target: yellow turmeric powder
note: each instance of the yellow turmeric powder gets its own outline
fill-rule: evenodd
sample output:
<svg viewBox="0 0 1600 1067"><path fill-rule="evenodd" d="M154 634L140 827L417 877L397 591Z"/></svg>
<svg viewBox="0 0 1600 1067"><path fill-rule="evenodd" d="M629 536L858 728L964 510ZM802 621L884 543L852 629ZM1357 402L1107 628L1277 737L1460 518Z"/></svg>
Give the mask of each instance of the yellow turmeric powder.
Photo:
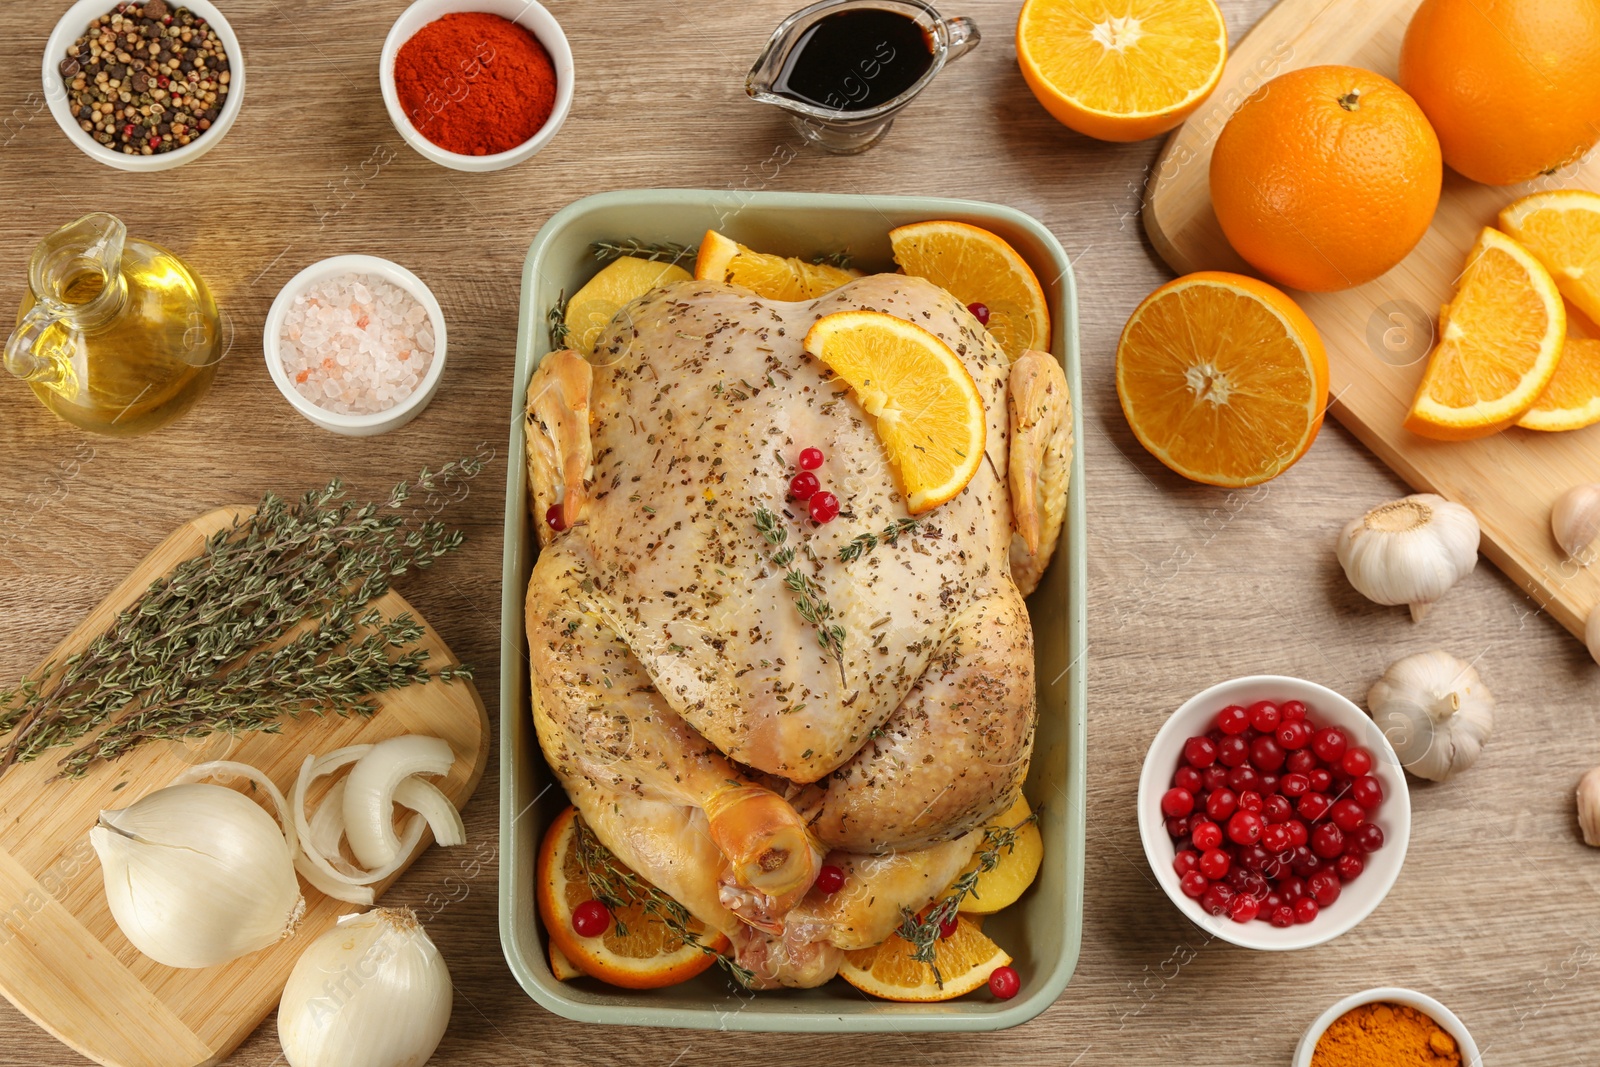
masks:
<svg viewBox="0 0 1600 1067"><path fill-rule="evenodd" d="M1332 1022L1316 1044L1311 1067L1461 1067L1462 1059L1455 1040L1428 1015L1408 1006L1384 1002L1356 1006Z"/></svg>

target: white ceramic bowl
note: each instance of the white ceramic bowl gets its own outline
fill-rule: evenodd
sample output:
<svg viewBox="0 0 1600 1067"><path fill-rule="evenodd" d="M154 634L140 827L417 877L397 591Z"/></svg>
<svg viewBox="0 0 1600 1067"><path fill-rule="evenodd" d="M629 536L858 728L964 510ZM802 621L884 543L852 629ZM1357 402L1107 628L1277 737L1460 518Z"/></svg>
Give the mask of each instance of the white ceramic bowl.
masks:
<svg viewBox="0 0 1600 1067"><path fill-rule="evenodd" d="M1338 1018L1353 1008L1375 1002L1387 1002L1409 1006L1429 1016L1456 1041L1464 1067L1481 1067L1480 1053L1473 1039L1458 1017L1436 1000L1419 992L1399 987L1379 987L1352 995L1337 1002L1315 1020L1302 1037L1295 1051L1293 1067L1310 1067L1316 1045L1328 1027Z"/></svg>
<svg viewBox="0 0 1600 1067"><path fill-rule="evenodd" d="M1145 758L1138 789L1138 823L1145 854L1158 881L1173 903L1195 924L1218 938L1244 947L1267 950L1301 949L1324 943L1353 928L1379 905L1397 879L1408 847L1411 813L1407 782L1396 755L1376 724L1353 703L1322 685L1291 677L1262 675L1239 678L1210 687L1185 702L1158 731ZM1161 796L1169 787L1187 738L1207 733L1219 711L1230 704L1248 705L1260 700L1284 701L1296 699L1307 705L1307 719L1317 727L1341 726L1356 744L1366 747L1375 759L1371 773L1379 779L1386 797L1372 819L1384 833L1384 847L1366 857L1366 867L1359 877L1343 886L1340 898L1311 922L1280 929L1258 919L1239 924L1226 916L1213 916L1182 892L1173 864L1175 850L1159 806Z"/></svg>
<svg viewBox="0 0 1600 1067"><path fill-rule="evenodd" d="M148 156L123 154L101 144L81 128L70 112L70 99L59 72L59 64L66 56L66 50L86 31L90 20L113 11L117 0L77 0L60 19L47 42L43 59L44 94L52 115L74 145L90 157L116 169L133 172L152 172L173 169L199 158L220 143L237 118L242 105L245 89L245 63L239 40L220 10L204 0L170 0L169 7L186 7L212 25L227 52L230 78L225 102L212 126L190 144L168 152Z"/></svg>
<svg viewBox="0 0 1600 1067"><path fill-rule="evenodd" d="M367 255L341 255L317 262L298 273L283 287L271 306L263 330L263 346L266 365L275 384L294 409L319 427L348 436L370 436L387 432L409 423L428 405L439 387L446 356L446 324L440 305L426 285L412 272L390 261ZM290 382L280 354L281 329L293 298L312 283L350 272L374 274L407 291L422 303L428 314L435 339L435 354L428 370L411 396L385 411L363 415L342 414L323 409L301 395Z"/></svg>
<svg viewBox="0 0 1600 1067"><path fill-rule="evenodd" d="M557 20L536 0L417 0L394 22L381 51L380 78L382 95L392 124L407 144L424 157L440 165L464 172L488 172L507 168L533 157L556 135L570 112L574 89L574 63L569 43ZM393 77L394 60L401 46L424 26L450 13L479 12L502 16L526 28L541 42L553 61L558 89L553 110L543 127L533 137L511 150L491 155L477 156L448 152L420 134L401 107Z"/></svg>

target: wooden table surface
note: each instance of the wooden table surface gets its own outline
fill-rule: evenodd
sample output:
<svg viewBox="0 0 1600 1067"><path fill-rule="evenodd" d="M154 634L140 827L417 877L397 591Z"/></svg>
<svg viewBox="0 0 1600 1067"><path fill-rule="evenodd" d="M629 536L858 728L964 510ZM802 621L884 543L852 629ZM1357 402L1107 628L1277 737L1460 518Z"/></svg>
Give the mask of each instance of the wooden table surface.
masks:
<svg viewBox="0 0 1600 1067"><path fill-rule="evenodd" d="M225 5L248 61L248 94L238 124L205 159L164 175L128 176L91 162L68 143L42 104L38 56L65 0L0 4L0 192L0 300L20 299L29 249L50 230L94 209L119 213L133 232L176 248L209 280L232 328L231 352L204 404L171 428L139 440L91 439L54 420L19 382L0 382L0 677L8 681L38 661L166 532L205 509L342 478L362 494L480 448L494 457L453 518L470 536L461 553L401 587L479 674L495 714L502 488L520 269L530 239L553 210L592 191L657 186L946 195L1000 201L1038 216L1072 254L1082 300L1082 442L1088 461L1090 619L1089 840L1084 938L1076 975L1059 1001L1034 1023L996 1035L864 1036L715 1034L583 1027L544 1012L516 986L500 954L494 864L465 879L455 857L432 851L388 897L436 913L430 925L457 982L454 1018L437 1064L1030 1063L1058 1065L1286 1065L1301 1030L1334 999L1374 985L1405 985L1434 995L1463 1017L1491 1063L1543 1067L1600 1061L1600 856L1581 845L1571 799L1577 778L1600 759L1597 670L1582 648L1486 563L1420 624L1366 602L1346 585L1331 549L1339 526L1362 509L1402 493L1401 483L1331 421L1306 459L1276 482L1236 493L1183 483L1140 450L1121 417L1112 381L1115 338L1138 299L1167 278L1139 228L1140 191L1159 144L1103 145L1061 128L1037 105L1018 74L1012 37L1017 0L969 0L949 7L976 19L988 39L944 73L875 150L851 159L805 150L778 115L743 98L743 72L794 0L707 4L550 0L573 42L580 84L570 122L534 161L494 175L460 175L422 160L391 129L377 89L377 54L405 0L233 0ZM1313 678L1358 700L1392 658L1438 646L1475 662L1501 703L1496 731L1477 767L1449 784L1413 786L1414 830L1405 869L1385 904L1356 930L1318 949L1271 956L1209 940L1166 902L1143 860L1132 810L1140 759L1166 712L1203 686L1235 675L1270 672ZM277 289L308 262L345 251L385 255L418 272L440 298L450 325L450 362L433 405L410 427L375 439L336 438L297 417L273 388L260 357L260 326ZM74 1064L82 1060L0 1002L0 1064ZM466 817L470 848L494 855L498 782L493 765ZM229 1062L254 1066L282 1062L271 1020ZM1223 0L1235 39L1267 9L1266 0Z"/></svg>

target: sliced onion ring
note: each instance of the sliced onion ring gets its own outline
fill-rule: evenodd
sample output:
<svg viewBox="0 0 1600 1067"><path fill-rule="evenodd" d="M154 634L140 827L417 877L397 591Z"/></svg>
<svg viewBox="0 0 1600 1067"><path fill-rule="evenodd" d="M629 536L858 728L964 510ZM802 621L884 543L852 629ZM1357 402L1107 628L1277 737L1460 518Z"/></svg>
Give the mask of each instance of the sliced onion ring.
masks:
<svg viewBox="0 0 1600 1067"><path fill-rule="evenodd" d="M372 870L358 871L338 857L337 843L345 831L339 793L347 787L348 778L336 783L317 810L317 819L307 819L306 800L311 786L315 781L359 760L376 746L358 745L336 750L321 757L307 756L291 797L295 824L302 846L296 853L296 868L311 886L333 898L368 907L376 900L370 885L392 876L414 851L428 825L423 815L413 815L406 824L396 858L391 862ZM331 857L323 849L331 837Z"/></svg>
<svg viewBox="0 0 1600 1067"><path fill-rule="evenodd" d="M346 840L360 865L370 870L384 867L405 854L393 827L393 810L396 790L403 781L414 775L445 775L456 760L449 743L439 738L420 735L402 735L378 743L357 760L348 777L343 803Z"/></svg>
<svg viewBox="0 0 1600 1067"><path fill-rule="evenodd" d="M275 805L286 843L292 856L298 856L300 835L298 823L291 815L290 807L283 794L273 782L260 770L244 763L223 760L207 762L190 767L173 780L172 785L189 784L216 777L243 777L260 786Z"/></svg>
<svg viewBox="0 0 1600 1067"><path fill-rule="evenodd" d="M435 842L443 848L465 844L466 834L463 819L458 809L436 785L416 777L407 777L395 788L394 801L401 806L412 810L423 816L433 833Z"/></svg>

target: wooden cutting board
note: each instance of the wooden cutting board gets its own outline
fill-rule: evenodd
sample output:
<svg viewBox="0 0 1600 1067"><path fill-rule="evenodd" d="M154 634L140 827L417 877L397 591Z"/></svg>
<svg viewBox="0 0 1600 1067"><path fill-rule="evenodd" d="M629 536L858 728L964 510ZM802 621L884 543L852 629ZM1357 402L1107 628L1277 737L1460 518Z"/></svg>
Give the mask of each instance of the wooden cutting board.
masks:
<svg viewBox="0 0 1600 1067"><path fill-rule="evenodd" d="M333 925L337 916L362 909L324 896L302 883L308 910L296 934L272 947L219 967L191 971L158 965L134 949L115 925L105 901L101 868L87 836L101 809L123 807L167 783L187 767L216 758L254 764L288 794L306 755L413 732L447 739L458 759L440 786L459 808L469 800L486 767L488 724L484 703L470 681L420 685L376 696L381 710L369 719L305 716L284 722L282 734L219 735L185 744L154 742L75 781L52 781L60 749L0 775L0 992L39 1025L84 1055L109 1067L189 1067L221 1061L275 1008L292 966L305 945ZM225 508L207 513L181 527L157 547L52 654L51 660L78 652L156 579L199 551L205 539L251 509ZM434 668L458 662L431 627L421 641ZM412 609L393 591L373 603L389 618ZM425 833L413 860L433 839Z"/></svg>
<svg viewBox="0 0 1600 1067"><path fill-rule="evenodd" d="M1600 425L1556 435L1515 429L1465 444L1436 442L1410 434L1401 427L1432 346L1435 323L1481 227L1492 225L1502 206L1531 192L1562 188L1600 189L1600 152L1591 152L1585 161L1528 185L1500 188L1477 185L1446 169L1443 193L1433 227L1409 257L1386 275L1364 286L1338 293L1292 293L1320 330L1330 358L1332 414L1415 490L1434 492L1472 508L1483 529L1482 551L1559 622L1581 638L1588 613L1600 600L1600 568L1585 570L1566 561L1549 530L1550 507L1568 487L1600 480ZM1170 137L1149 179L1143 211L1145 227L1158 254L1179 274L1208 269L1253 273L1231 249L1211 209L1208 176L1212 145L1233 111L1252 91L1286 70L1327 63L1365 67L1394 79L1404 31L1420 0L1281 0L1238 45L1212 98ZM1596 336L1595 328L1569 306L1572 335ZM1352 517L1363 507L1381 501L1352 501Z"/></svg>

